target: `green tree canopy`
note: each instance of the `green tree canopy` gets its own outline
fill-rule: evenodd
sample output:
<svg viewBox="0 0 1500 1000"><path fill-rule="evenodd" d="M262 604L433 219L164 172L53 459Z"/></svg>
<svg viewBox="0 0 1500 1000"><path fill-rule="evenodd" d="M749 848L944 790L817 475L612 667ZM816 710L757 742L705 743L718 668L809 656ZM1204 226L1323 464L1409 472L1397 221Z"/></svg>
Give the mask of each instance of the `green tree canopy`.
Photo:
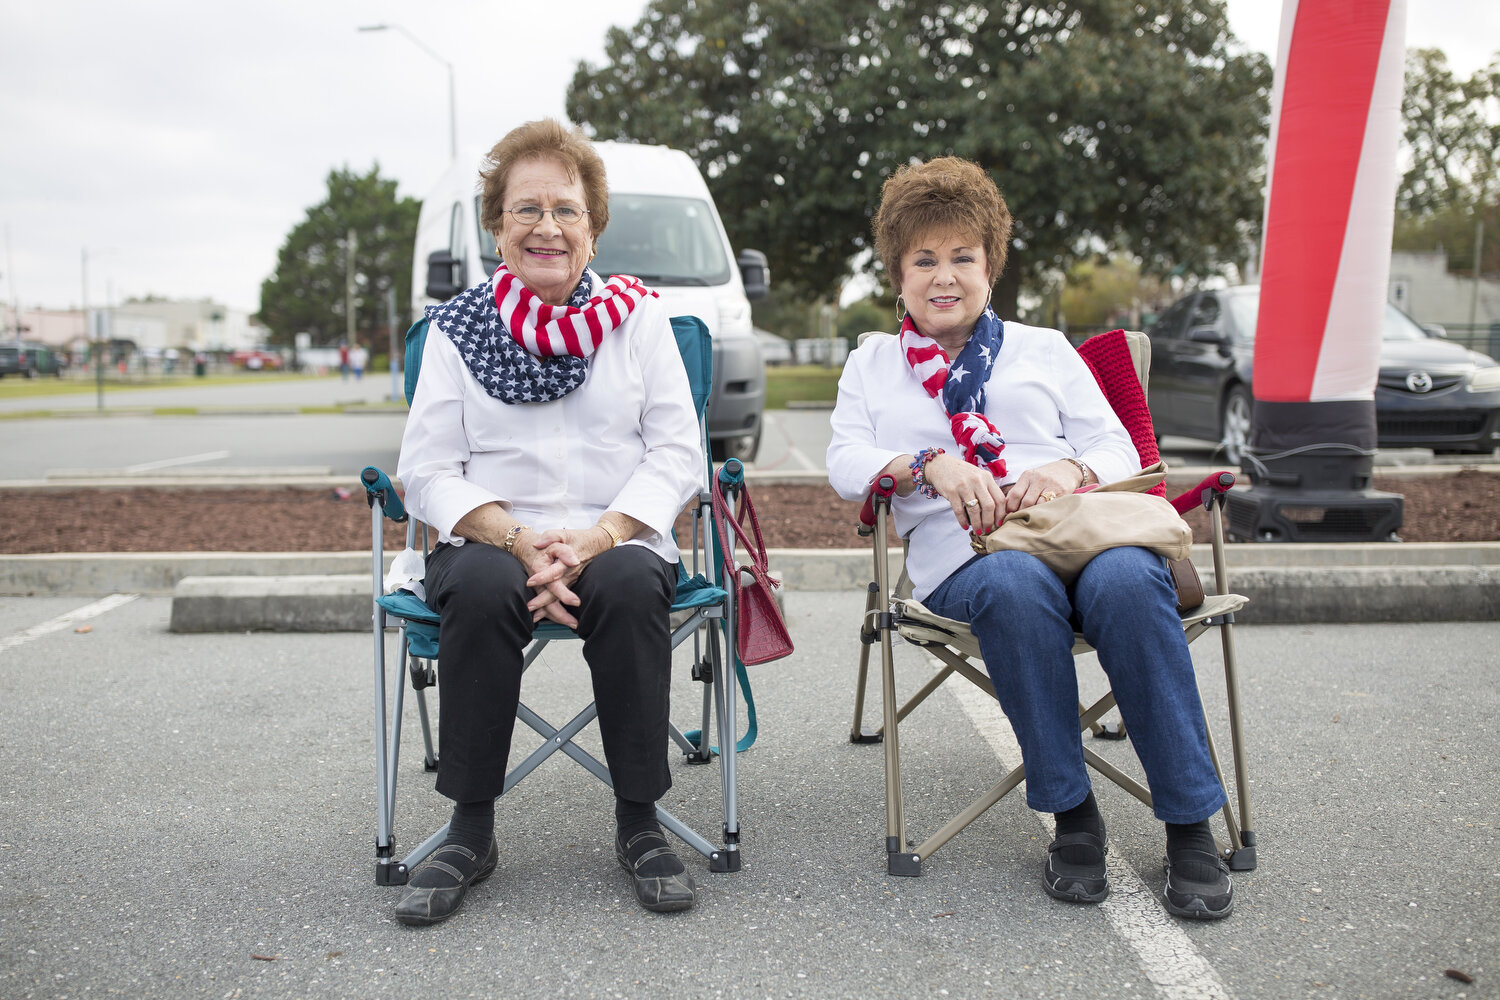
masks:
<svg viewBox="0 0 1500 1000"><path fill-rule="evenodd" d="M331 345L344 336L346 271L349 230L355 231L355 329L370 330L385 324L386 290L395 287L398 318L409 314L413 249L421 201L397 195L397 181L381 178L376 164L363 176L346 168L331 170L327 177L328 197L307 210L306 217L292 229L279 251L276 272L262 284L260 315L276 343L289 343L297 332L310 332L316 345Z"/></svg>
<svg viewBox="0 0 1500 1000"><path fill-rule="evenodd" d="M1013 258L995 300L1011 313L1019 287L1093 254L1124 249L1148 268L1204 273L1245 257L1259 220L1270 71L1267 61L1234 45L1220 0L997 0L960 6L893 0L851 8L835 0L747 0L710 4L689 0L652 0L638 25L609 32L604 66L580 65L570 88L567 113L599 137L664 143L686 150L704 171L734 243L766 250L776 276L812 296L828 297L869 244L869 224L883 181L900 163L950 153L976 160L995 177L1016 218Z"/></svg>
<svg viewBox="0 0 1500 1000"><path fill-rule="evenodd" d="M1447 249L1451 268L1471 271L1475 264L1476 223L1484 221L1485 231L1482 272L1500 272L1500 135L1500 54L1485 68L1466 80L1453 75L1441 50L1419 49L1408 52L1403 110L1405 144L1408 163L1398 190L1394 247L1406 250Z"/></svg>

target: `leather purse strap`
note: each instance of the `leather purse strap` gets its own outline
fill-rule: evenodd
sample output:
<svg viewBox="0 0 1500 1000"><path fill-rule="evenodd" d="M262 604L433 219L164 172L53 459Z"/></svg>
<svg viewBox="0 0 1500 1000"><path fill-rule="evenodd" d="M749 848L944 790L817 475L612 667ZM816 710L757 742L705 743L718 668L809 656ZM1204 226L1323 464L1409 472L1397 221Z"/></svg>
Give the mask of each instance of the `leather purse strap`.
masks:
<svg viewBox="0 0 1500 1000"><path fill-rule="evenodd" d="M767 556L758 520L747 486L741 484L737 514L731 514L719 480L716 475L713 479L713 503L717 517L716 529L719 534L723 561L726 575L732 577L735 573L735 568L730 560L730 547L726 527L735 533L751 560L753 568L764 574L768 568ZM748 515L751 531L747 532L742 522Z"/></svg>

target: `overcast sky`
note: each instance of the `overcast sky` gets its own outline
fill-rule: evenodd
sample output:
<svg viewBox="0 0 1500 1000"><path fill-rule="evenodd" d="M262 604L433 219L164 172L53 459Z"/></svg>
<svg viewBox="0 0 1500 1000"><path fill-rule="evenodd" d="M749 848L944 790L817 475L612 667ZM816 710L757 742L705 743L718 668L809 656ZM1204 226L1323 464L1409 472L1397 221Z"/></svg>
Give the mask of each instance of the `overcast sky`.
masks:
<svg viewBox="0 0 1500 1000"><path fill-rule="evenodd" d="M373 0L258 0L233 6L190 0L47 0L0 0L0 221L9 245L0 247L0 297L23 306L75 307L84 293L81 264L87 251L89 304L147 294L212 299L252 312L285 235L324 194L327 170L343 164L364 172L376 161L406 195L422 197L448 161L448 76L442 64L396 31L358 33L359 25L398 23L454 65L459 148L487 146L519 121L563 113L564 93L578 60L600 61L608 25L633 25L645 4L639 0L563 0L551 3L469 0L433 0L421 5ZM1464 75L1482 66L1500 43L1500 4L1492 0L1409 0L1408 44L1441 47ZM1251 49L1275 53L1281 0L1229 0L1232 29Z"/></svg>

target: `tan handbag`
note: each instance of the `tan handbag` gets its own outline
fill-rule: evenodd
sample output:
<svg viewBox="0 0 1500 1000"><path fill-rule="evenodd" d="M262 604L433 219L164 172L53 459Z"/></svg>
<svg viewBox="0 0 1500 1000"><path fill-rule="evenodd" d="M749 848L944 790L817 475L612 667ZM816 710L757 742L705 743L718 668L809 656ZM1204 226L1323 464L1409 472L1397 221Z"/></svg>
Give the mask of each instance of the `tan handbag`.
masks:
<svg viewBox="0 0 1500 1000"><path fill-rule="evenodd" d="M1132 477L1030 506L1006 515L1001 524L986 536L974 538L971 543L977 552L985 553L1011 549L1033 554L1055 572L1065 584L1071 584L1090 560L1106 549L1129 546L1144 547L1170 560L1185 560L1191 551L1192 530L1167 500L1145 492L1164 480L1166 465L1159 462Z"/></svg>

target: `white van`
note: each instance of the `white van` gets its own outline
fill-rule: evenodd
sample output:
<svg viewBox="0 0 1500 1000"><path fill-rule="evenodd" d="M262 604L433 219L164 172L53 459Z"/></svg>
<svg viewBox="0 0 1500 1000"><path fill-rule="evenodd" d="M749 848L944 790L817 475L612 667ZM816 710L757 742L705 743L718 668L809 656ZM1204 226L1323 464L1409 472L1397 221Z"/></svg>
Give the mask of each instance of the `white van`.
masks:
<svg viewBox="0 0 1500 1000"><path fill-rule="evenodd" d="M749 299L766 295L770 278L765 255L749 249L735 257L705 181L686 152L663 147L601 141L594 146L605 163L610 191L610 219L591 267L604 276L620 273L635 275L659 293L672 315L693 314L704 321L712 334L714 383L708 411L709 436L716 460L731 456L752 460L759 445L765 396L764 364L759 343L753 332ZM479 227L479 156L457 161L422 204L414 253L413 309L447 299L492 273L499 263L493 237Z"/></svg>

